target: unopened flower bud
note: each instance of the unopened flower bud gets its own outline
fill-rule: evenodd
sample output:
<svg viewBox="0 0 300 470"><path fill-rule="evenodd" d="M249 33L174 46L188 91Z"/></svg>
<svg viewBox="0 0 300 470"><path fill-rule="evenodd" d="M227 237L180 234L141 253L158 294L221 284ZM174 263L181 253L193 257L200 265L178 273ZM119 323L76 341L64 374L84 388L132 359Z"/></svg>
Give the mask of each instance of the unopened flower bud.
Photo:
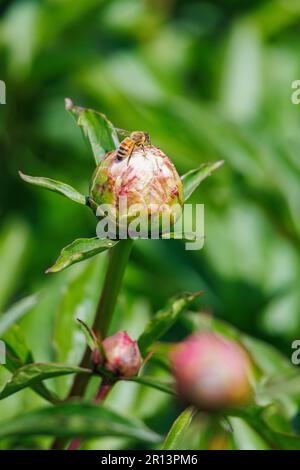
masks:
<svg viewBox="0 0 300 470"><path fill-rule="evenodd" d="M91 199L100 209L105 207L104 211L107 217L115 221L118 228L125 228L130 235L136 226L130 230L130 223L139 221L139 233L156 230L160 233L168 231L182 215L183 195L182 182L174 166L170 160L158 147L150 146L145 146L144 149L136 147L130 156L119 159L117 151L109 152L97 168L93 177L90 190ZM97 215L101 216L101 209Z"/></svg>
<svg viewBox="0 0 300 470"><path fill-rule="evenodd" d="M196 406L200 409L214 411L229 407L241 405L249 400L251 393L250 377L251 373L251 363L246 351L236 343L228 340L218 335L210 333L200 333L191 336L186 340L177 346L171 353L171 361L173 372L177 382L177 386L179 394L185 401Z"/></svg>
<svg viewBox="0 0 300 470"><path fill-rule="evenodd" d="M132 377L138 374L142 364L142 358L136 341L132 340L125 331L120 331L104 340L102 344L105 356L105 368L114 374L125 377Z"/></svg>
<svg viewBox="0 0 300 470"><path fill-rule="evenodd" d="M103 363L103 359L100 350L96 346L92 352L92 361L95 366L102 367Z"/></svg>

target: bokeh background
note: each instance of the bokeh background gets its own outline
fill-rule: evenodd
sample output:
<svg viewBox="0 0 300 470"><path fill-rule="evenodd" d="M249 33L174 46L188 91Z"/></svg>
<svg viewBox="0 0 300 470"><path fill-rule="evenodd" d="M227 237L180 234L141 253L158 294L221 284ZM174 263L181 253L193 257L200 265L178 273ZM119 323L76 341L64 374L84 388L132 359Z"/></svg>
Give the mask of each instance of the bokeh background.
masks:
<svg viewBox="0 0 300 470"><path fill-rule="evenodd" d="M14 301L42 289L43 299L20 323L24 335L37 360L77 361L85 344L74 319L78 316L92 320L106 259L102 255L58 275L47 277L44 272L55 260L61 248L76 238L95 235L95 220L91 212L56 195L27 185L18 178L18 171L65 181L87 194L94 161L76 125L64 109L64 97L71 97L75 103L103 111L117 127L133 130L141 128L150 132L153 143L160 146L172 159L181 174L206 161L225 160L225 165L201 186L192 201L205 203L205 248L201 251L185 251L181 241L142 241L135 244L112 330L124 326L136 337L150 315L162 307L170 296L185 290L206 290L197 308L226 320L244 332L266 341L280 349L288 358L291 354L291 342L300 337L300 131L300 107L291 103L291 83L300 77L299 33L300 19L300 0L221 0L217 1L167 0L88 0L3 1L0 5L0 78L7 83L7 104L0 107L0 309L3 313ZM133 411L165 432L178 412L178 406L158 392L137 388L116 388L112 401L122 400L122 410ZM42 400L26 390L0 403L0 417L4 419L36 406ZM92 444L98 448L126 446L119 441L102 439ZM186 336L184 325L170 331L169 339L174 341ZM56 386L64 393L70 379L61 379ZM28 447L43 446L43 440L33 439L27 443ZM10 441L0 446L18 446Z"/></svg>

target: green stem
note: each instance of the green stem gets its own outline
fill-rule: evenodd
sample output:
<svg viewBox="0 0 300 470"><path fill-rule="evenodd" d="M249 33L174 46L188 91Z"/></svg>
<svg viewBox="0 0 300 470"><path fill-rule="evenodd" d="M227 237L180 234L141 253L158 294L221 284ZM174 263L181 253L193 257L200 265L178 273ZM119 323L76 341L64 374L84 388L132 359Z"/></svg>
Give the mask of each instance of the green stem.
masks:
<svg viewBox="0 0 300 470"><path fill-rule="evenodd" d="M108 332L121 286L123 278L133 243L132 239L125 239L127 240L122 240L114 247L110 251L110 258L105 280L93 327L94 331L99 332L102 339L106 337Z"/></svg>

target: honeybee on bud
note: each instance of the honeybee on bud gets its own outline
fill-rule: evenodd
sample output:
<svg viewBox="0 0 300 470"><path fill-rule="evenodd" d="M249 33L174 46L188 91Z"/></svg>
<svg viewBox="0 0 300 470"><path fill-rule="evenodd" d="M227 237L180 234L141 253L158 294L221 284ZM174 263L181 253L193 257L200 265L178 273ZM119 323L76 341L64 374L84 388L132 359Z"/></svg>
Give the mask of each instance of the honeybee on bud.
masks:
<svg viewBox="0 0 300 470"><path fill-rule="evenodd" d="M133 153L135 148L142 148L144 151L144 146L150 143L150 138L147 132L140 131L128 132L120 129L116 129L118 133L126 136L124 140L120 144L116 156L118 160L123 160L128 158L128 164Z"/></svg>

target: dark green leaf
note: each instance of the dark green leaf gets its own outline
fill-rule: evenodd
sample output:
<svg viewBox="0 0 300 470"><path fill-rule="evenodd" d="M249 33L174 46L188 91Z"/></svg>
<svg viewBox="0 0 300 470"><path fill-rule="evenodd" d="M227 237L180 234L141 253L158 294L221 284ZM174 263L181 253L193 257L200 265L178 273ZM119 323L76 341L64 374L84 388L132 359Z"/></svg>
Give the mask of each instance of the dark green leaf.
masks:
<svg viewBox="0 0 300 470"><path fill-rule="evenodd" d="M16 371L0 393L0 400L1 400L25 388L30 387L47 379L70 374L80 373L91 374L91 370L78 367L52 363L33 363L24 366L16 370Z"/></svg>
<svg viewBox="0 0 300 470"><path fill-rule="evenodd" d="M34 307L37 303L38 299L38 295L32 295L21 300L13 305L7 312L0 315L0 337L2 337L5 332L15 323L20 319Z"/></svg>
<svg viewBox="0 0 300 470"><path fill-rule="evenodd" d="M72 101L68 97L65 101L66 108L75 118L77 123L83 131L84 135L88 140L91 146L96 164L100 163L106 153L117 148L119 144L118 136L114 127L110 121L106 117L106 116L94 110L81 107L74 105Z"/></svg>
<svg viewBox="0 0 300 470"><path fill-rule="evenodd" d="M196 412L196 409L192 407L188 407L187 409L183 411L175 421L172 426L164 442L162 450L175 450L180 449L180 445L181 439L184 435L190 424Z"/></svg>
<svg viewBox="0 0 300 470"><path fill-rule="evenodd" d="M106 407L87 403L73 403L63 404L34 411L2 423L0 429L0 438L12 436L14 437L23 436L45 435L66 438L88 438L104 436L117 436L135 439L152 443L156 443L160 441L160 436L153 432L140 421L132 418L122 416Z"/></svg>
<svg viewBox="0 0 300 470"><path fill-rule="evenodd" d="M64 183L47 178L41 177L35 177L26 175L21 172L19 172L20 177L25 181L31 184L36 185L57 193L61 194L75 202L86 206L86 197L69 185Z"/></svg>
<svg viewBox="0 0 300 470"><path fill-rule="evenodd" d="M96 237L94 238L81 238L74 241L69 245L62 250L60 255L58 259L54 265L45 272L52 273L61 271L74 264L92 257L98 254L111 248L119 242L117 241L106 239L100 239Z"/></svg>
<svg viewBox="0 0 300 470"><path fill-rule="evenodd" d="M223 160L211 163L206 163L202 164L199 168L192 170L185 174L181 177L183 185L184 193L184 199L186 202L193 192L194 192L204 179L211 175L213 171L217 170L224 162Z"/></svg>
<svg viewBox="0 0 300 470"><path fill-rule="evenodd" d="M139 347L143 356L147 353L152 344L164 335L172 326L176 321L183 310L192 302L198 297L204 293L202 292L198 292L193 294L189 293L183 294L171 302L171 304L168 308L164 309L157 313L146 327L145 330L140 337L138 341Z"/></svg>

